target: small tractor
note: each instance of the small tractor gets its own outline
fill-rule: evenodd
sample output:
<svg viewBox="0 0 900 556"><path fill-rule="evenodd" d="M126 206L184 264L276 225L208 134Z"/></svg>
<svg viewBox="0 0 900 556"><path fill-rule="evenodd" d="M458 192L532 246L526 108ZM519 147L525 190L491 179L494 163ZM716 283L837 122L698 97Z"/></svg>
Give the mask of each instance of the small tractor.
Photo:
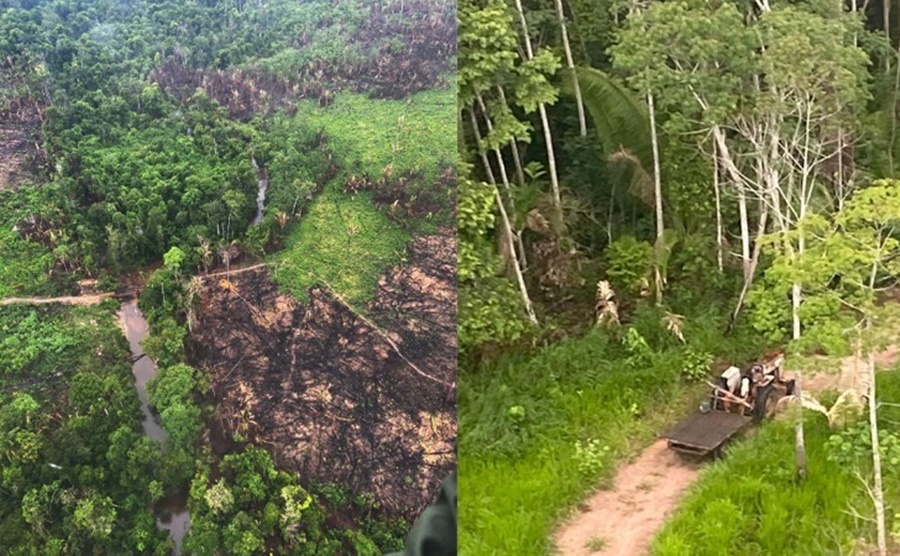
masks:
<svg viewBox="0 0 900 556"><path fill-rule="evenodd" d="M733 437L751 423L758 423L773 413L779 399L794 394L795 380L784 380L782 369L785 357L783 352L774 352L753 363L743 371L736 367L731 367L724 372L717 383L707 382L712 389L709 400L702 403L699 409L665 434L669 447L680 452L703 456L710 453L720 455L722 447Z"/></svg>

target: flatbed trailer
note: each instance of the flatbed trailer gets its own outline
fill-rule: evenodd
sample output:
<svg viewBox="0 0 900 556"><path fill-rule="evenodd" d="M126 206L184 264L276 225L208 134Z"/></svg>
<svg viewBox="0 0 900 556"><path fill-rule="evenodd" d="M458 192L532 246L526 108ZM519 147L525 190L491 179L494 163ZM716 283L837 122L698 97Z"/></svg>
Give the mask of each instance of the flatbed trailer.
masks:
<svg viewBox="0 0 900 556"><path fill-rule="evenodd" d="M684 453L702 456L712 453L719 454L724 445L748 426L752 420L751 416L720 410L712 410L704 413L698 410L665 433L663 437L667 440L669 448Z"/></svg>

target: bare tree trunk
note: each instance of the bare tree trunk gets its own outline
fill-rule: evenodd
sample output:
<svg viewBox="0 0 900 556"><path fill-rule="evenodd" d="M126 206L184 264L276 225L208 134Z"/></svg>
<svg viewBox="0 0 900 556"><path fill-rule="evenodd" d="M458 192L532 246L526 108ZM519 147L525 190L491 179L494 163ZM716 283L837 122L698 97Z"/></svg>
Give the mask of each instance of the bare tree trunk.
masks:
<svg viewBox="0 0 900 556"><path fill-rule="evenodd" d="M804 480L807 474L807 458L805 446L804 421L803 418L803 407L801 402L798 406L797 422L795 426L795 456L798 478ZM802 400L801 379L801 374L798 370L796 374L796 378L794 394L797 398Z"/></svg>
<svg viewBox="0 0 900 556"><path fill-rule="evenodd" d="M651 129L651 140L653 163L654 194L656 225L656 237L658 243L664 235L664 226L660 170L659 149L656 127L654 98L652 92L648 91L647 96L648 109ZM656 303L660 304L662 300L663 279L658 261L654 261L654 268L656 292Z"/></svg>
<svg viewBox="0 0 900 556"><path fill-rule="evenodd" d="M537 325L538 323L527 289L521 269L517 258L513 257L514 267L515 274L526 313L531 323ZM505 233L504 234L507 239L510 252L515 253L515 247L512 240L513 234L508 216L498 188L495 184L494 187L495 197L500 211Z"/></svg>
<svg viewBox="0 0 900 556"><path fill-rule="evenodd" d="M872 495L876 515L877 537L879 556L887 556L885 507L884 502L882 478L882 465L878 433L874 350L869 348L868 359L868 367L870 382L868 400L870 432L871 437L874 483ZM867 318L866 328L870 329L870 324Z"/></svg>
<svg viewBox="0 0 900 556"><path fill-rule="evenodd" d="M894 0L882 0L883 12L883 24L885 35L890 43L892 44L890 30L890 20L891 2ZM885 57L886 71L890 71L891 67L891 62L890 57Z"/></svg>
<svg viewBox="0 0 900 556"><path fill-rule="evenodd" d="M569 43L562 0L555 0L556 8L560 26L562 39L567 61L567 66L570 71L573 81L579 120L580 130L580 136L585 137L587 133L585 113L578 79L575 70L572 53Z"/></svg>
<svg viewBox="0 0 900 556"><path fill-rule="evenodd" d="M494 190L503 225L501 233L507 244L509 251L513 255L507 263L516 279L528 318L534 324L538 324L518 259L515 255L516 251L512 238L513 233L506 209L492 172L487 155L482 143L481 136L474 110L471 106L469 110L472 124L478 146L478 150L486 169L490 183Z"/></svg>
<svg viewBox="0 0 900 556"><path fill-rule="evenodd" d="M521 232L518 228L518 222L516 218L516 210L515 203L511 194L511 187L502 153L499 147L495 147L493 151L497 160L501 176L502 183L509 197L510 209L513 213L511 220L512 228L517 239L517 250L513 251L520 260L520 265L523 269L527 267L527 260ZM486 105L480 92L476 93L477 100L482 111L489 133L493 133L493 126L487 111ZM516 138L514 136L511 145L515 145ZM515 153L516 159L519 154Z"/></svg>
<svg viewBox="0 0 900 556"><path fill-rule="evenodd" d="M542 124L548 158L548 168L550 176L552 193L554 204L555 214L553 219L555 229L559 232L562 225L562 212L560 191L556 167L556 163L553 144L553 140L546 109L544 103L539 103L538 108ZM527 57L529 61L533 59L533 50L528 28L521 0L516 0L516 5L522 27L524 43L526 48Z"/></svg>
<svg viewBox="0 0 900 556"><path fill-rule="evenodd" d="M761 245L758 240L754 245L753 253L750 260L749 269L746 277L731 320L736 320L744 303L747 294L752 286L761 250ZM762 237L765 233L767 222L768 210L765 204L761 203L760 217L757 232L757 238Z"/></svg>
<svg viewBox="0 0 900 556"><path fill-rule="evenodd" d="M713 162L714 166L713 183L715 195L716 215L716 228L717 260L718 268L721 273L724 269L723 262L723 250L724 238L722 217L721 204L721 196L719 178L719 164L716 145L713 142Z"/></svg>
<svg viewBox="0 0 900 556"><path fill-rule="evenodd" d="M477 119L475 115L474 108L470 106L469 110L471 122L476 139L476 146L485 169L486 174L491 185L495 185L496 181L485 149L483 148L481 134L477 123Z"/></svg>
<svg viewBox="0 0 900 556"><path fill-rule="evenodd" d="M517 183L521 186L525 186L525 180L522 161L517 142L517 138L514 137L510 144L514 159ZM502 87L498 85L497 89L499 97L502 103L508 107L505 93Z"/></svg>
<svg viewBox="0 0 900 556"><path fill-rule="evenodd" d="M750 261L750 250L749 219L747 207L747 197L743 179L732 158L725 139L725 134L719 126L713 126L712 131L719 159L737 190L739 209L741 232L742 258L742 265L745 286L753 279Z"/></svg>

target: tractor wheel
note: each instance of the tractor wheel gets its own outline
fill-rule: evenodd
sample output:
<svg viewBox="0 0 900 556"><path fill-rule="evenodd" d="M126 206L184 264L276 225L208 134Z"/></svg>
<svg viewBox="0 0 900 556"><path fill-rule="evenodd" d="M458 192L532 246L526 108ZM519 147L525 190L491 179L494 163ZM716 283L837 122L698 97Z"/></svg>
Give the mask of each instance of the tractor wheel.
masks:
<svg viewBox="0 0 900 556"><path fill-rule="evenodd" d="M773 383L760 388L757 392L754 402L753 421L757 423L761 422L766 416L769 397L774 389Z"/></svg>

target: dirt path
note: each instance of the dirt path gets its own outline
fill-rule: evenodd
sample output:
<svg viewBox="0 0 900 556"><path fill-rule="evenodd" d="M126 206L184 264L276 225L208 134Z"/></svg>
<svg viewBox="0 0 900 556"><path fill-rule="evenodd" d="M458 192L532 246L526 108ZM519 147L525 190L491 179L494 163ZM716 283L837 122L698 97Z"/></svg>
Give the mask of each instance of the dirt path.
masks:
<svg viewBox="0 0 900 556"><path fill-rule="evenodd" d="M53 303L72 305L91 305L98 304L108 298L114 297L115 293L103 293L99 294L78 296L71 296L48 298L44 297L10 298L0 299L0 306L19 304L55 304Z"/></svg>
<svg viewBox="0 0 900 556"><path fill-rule="evenodd" d="M556 531L554 538L558 553L565 556L585 556L596 554L607 556L645 556L666 519L677 507L682 496L698 476L703 465L691 462L668 449L665 440L658 440L643 451L635 460L620 467L611 489L595 492L587 502L579 506L580 512L571 518ZM865 370L865 363L851 356L842 359L829 370L803 372L802 387L808 393L852 388L864 392L868 385L868 374ZM890 346L875 356L876 368L883 369L893 366L900 358L900 346ZM789 378L792 373L788 369L785 374Z"/></svg>
<svg viewBox="0 0 900 556"><path fill-rule="evenodd" d="M560 554L568 556L585 556L597 553L614 556L639 556L647 553L655 535L684 492L695 481L700 469L700 464L691 464L669 449L665 440L659 440L645 449L635 460L619 468L612 490L597 491L586 503L579 506L581 512L556 533L555 541Z"/></svg>
<svg viewBox="0 0 900 556"><path fill-rule="evenodd" d="M249 266L241 267L235 267L229 270L225 271L218 271L203 275L197 275L197 277L202 279L212 277L237 274L249 271L268 266L271 264L268 263L260 263Z"/></svg>

